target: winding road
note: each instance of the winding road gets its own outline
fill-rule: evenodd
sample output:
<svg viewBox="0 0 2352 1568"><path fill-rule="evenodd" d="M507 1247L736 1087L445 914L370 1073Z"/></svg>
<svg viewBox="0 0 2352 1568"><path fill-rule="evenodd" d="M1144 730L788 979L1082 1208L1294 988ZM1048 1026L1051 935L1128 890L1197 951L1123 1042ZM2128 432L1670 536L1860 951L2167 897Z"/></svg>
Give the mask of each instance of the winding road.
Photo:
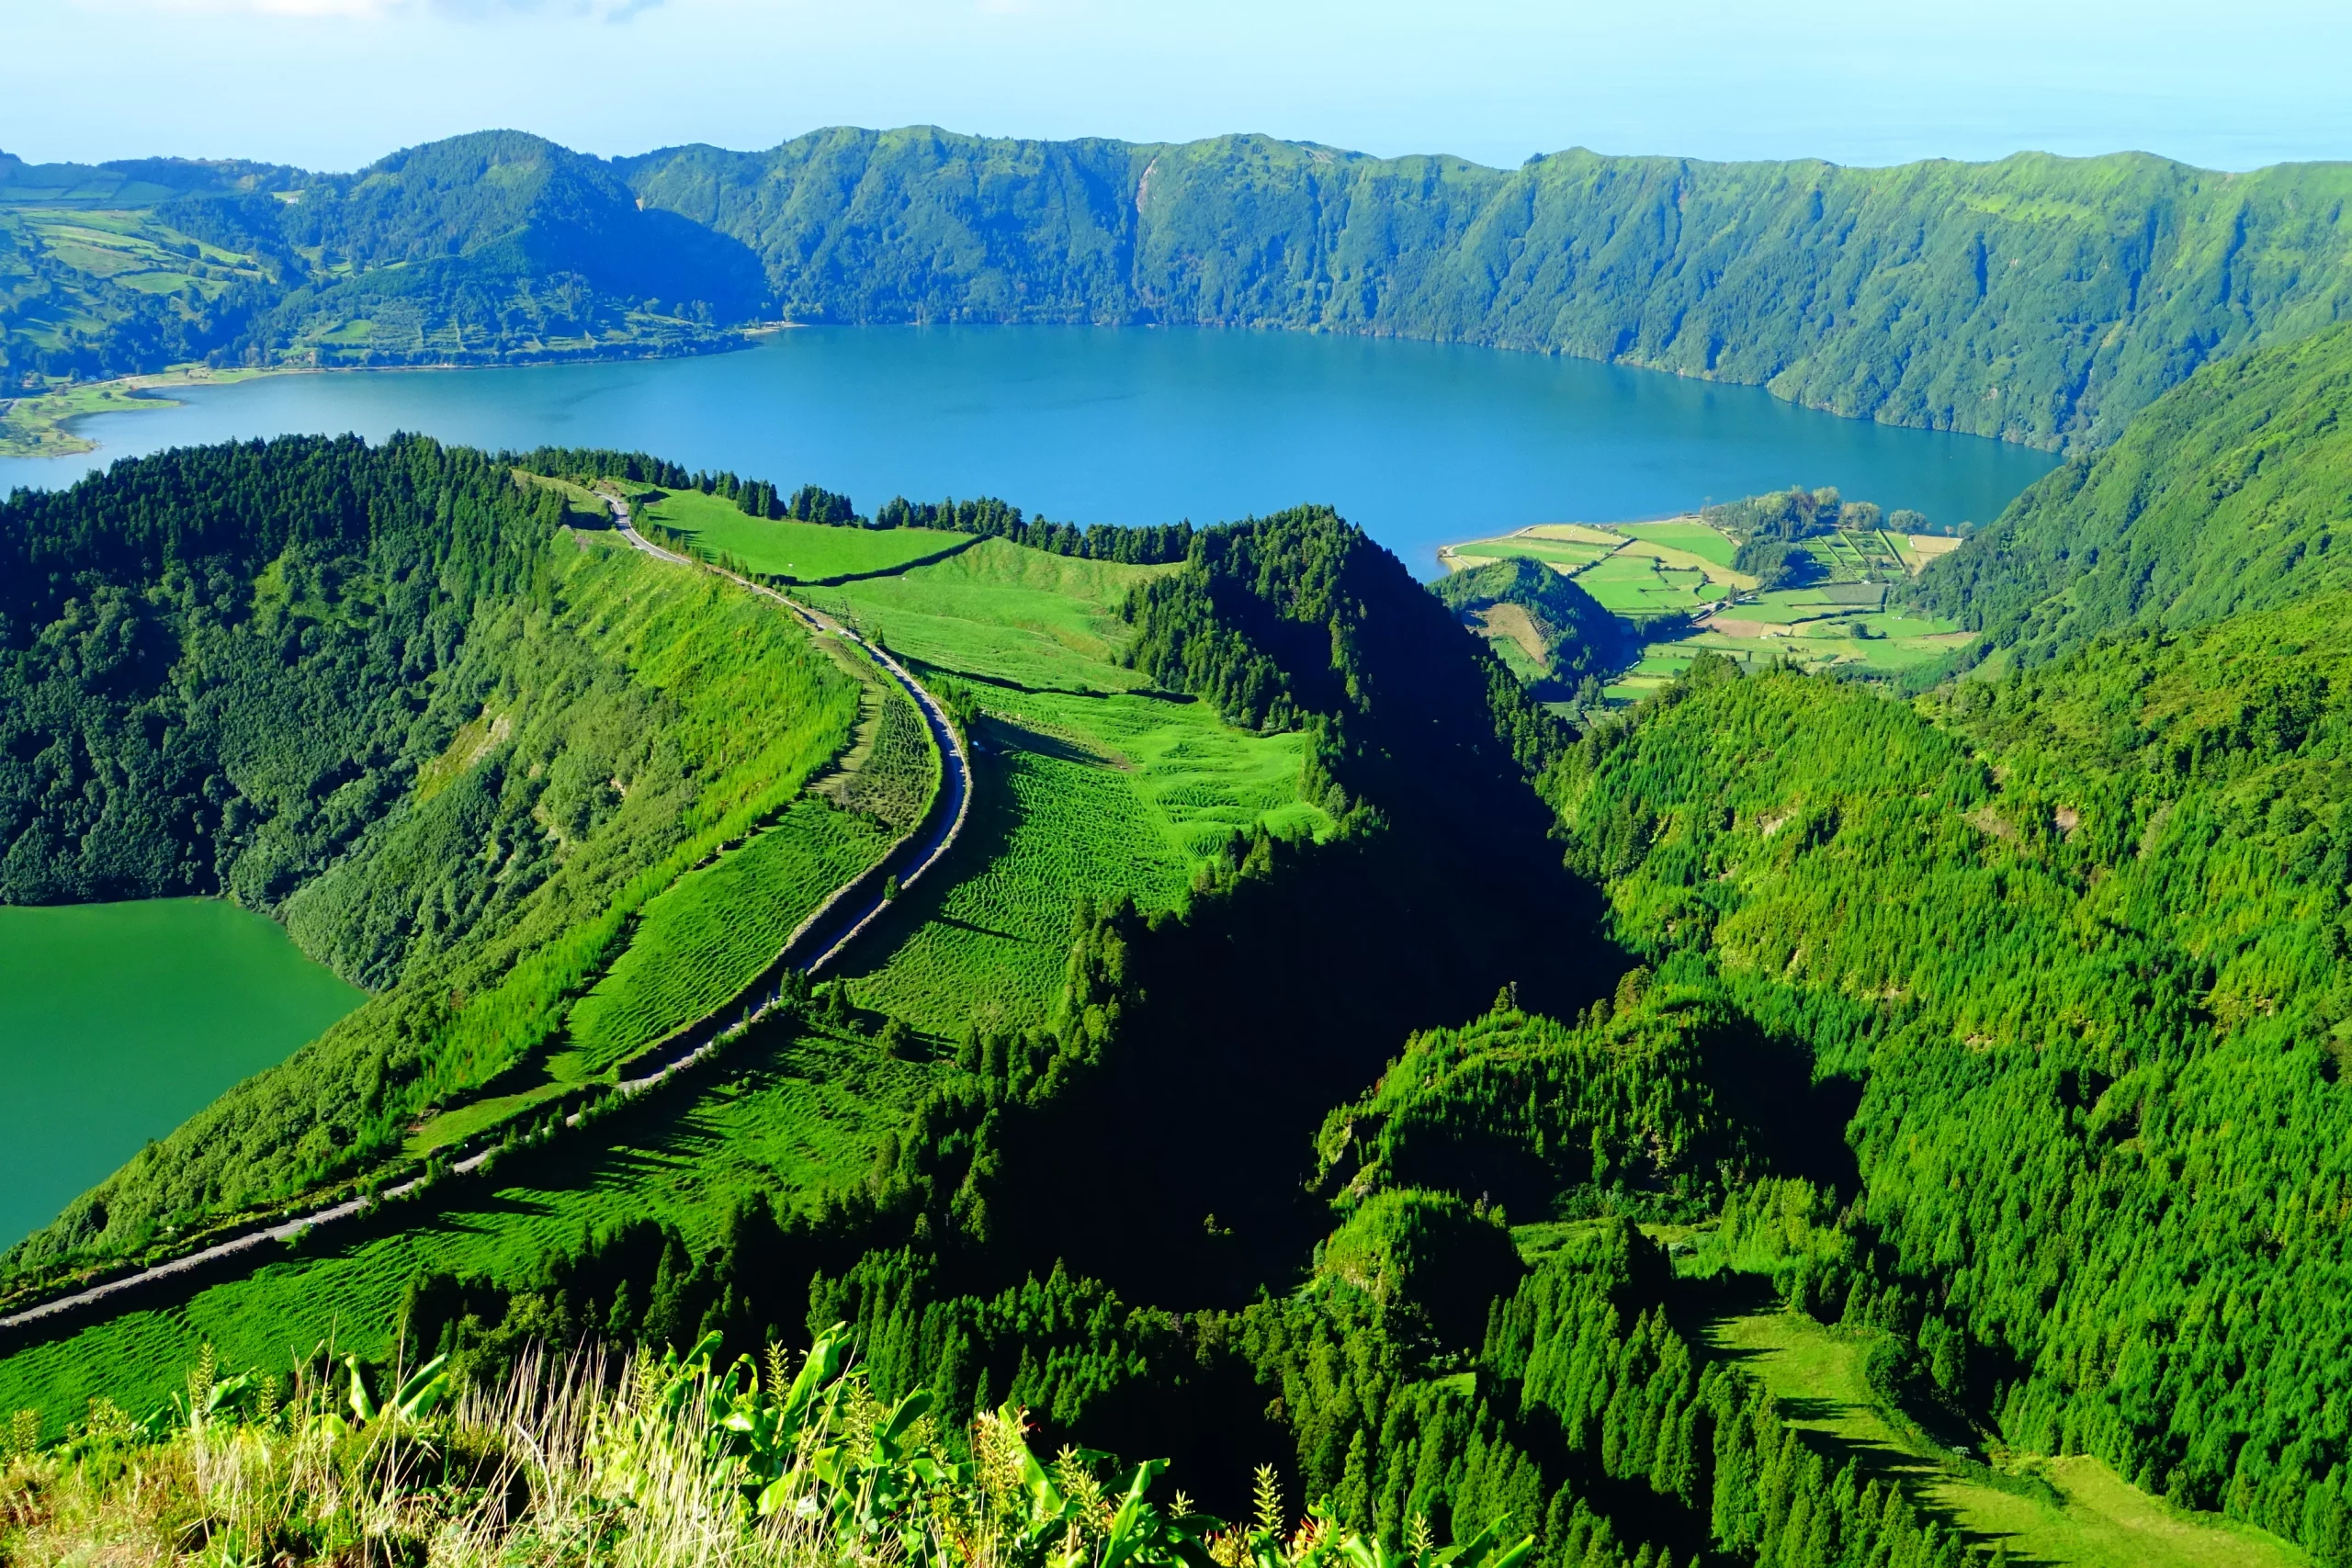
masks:
<svg viewBox="0 0 2352 1568"><path fill-rule="evenodd" d="M896 874L899 889L909 889L941 863L957 840L968 817L971 781L968 756L944 705L892 656L831 619L763 584L657 546L637 531L626 499L607 493L618 533L633 548L665 563L710 571L789 609L818 635L835 637L854 647L903 688L923 716L942 761L940 787L923 818L870 866L839 888L794 931L772 964L728 1002L667 1038L647 1054L665 1059L656 1070L616 1083L616 1095L632 1096L648 1092L713 1055L731 1033L767 1016L781 1000L783 973L791 968L812 974L832 962L889 908L887 879ZM302 1235L352 1217L374 1204L412 1194L425 1185L421 1176L369 1197L346 1200L0 1317L0 1331L33 1325ZM450 1165L453 1175L477 1171L497 1152L488 1148Z"/></svg>

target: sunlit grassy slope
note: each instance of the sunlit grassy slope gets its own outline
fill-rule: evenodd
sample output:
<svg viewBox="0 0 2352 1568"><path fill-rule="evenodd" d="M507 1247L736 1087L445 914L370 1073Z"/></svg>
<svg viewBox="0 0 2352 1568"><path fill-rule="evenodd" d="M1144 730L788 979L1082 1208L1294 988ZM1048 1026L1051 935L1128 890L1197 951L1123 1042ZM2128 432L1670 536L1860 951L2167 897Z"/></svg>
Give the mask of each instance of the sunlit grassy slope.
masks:
<svg viewBox="0 0 2352 1568"><path fill-rule="evenodd" d="M1061 975L1071 914L1080 897L1132 897L1143 908L1166 908L1181 895L1195 864L1253 823L1291 834L1319 832L1329 819L1297 797L1302 737L1240 733L1192 698L1156 693L1115 660L1129 633L1116 611L1130 585L1167 570L1059 558L990 539L945 561L819 594L816 599L943 680L969 682L984 710L973 822L950 867L894 916L904 937L852 970L859 1000L936 1032L970 1021L988 1029L1044 1023Z"/></svg>
<svg viewBox="0 0 2352 1568"><path fill-rule="evenodd" d="M917 528L873 530L754 518L723 498L686 490L664 493L639 507L644 522L677 536L701 553L729 558L751 570L797 582L812 582L897 569L952 553L973 543L971 536Z"/></svg>
<svg viewBox="0 0 2352 1568"><path fill-rule="evenodd" d="M2211 1515L2180 1510L2130 1485L2095 1458L2005 1456L1995 1465L1957 1462L1909 1423L1893 1417L1874 1401L1864 1371L1868 1338L1824 1325L1801 1314L1778 1310L1719 1315L1704 1325L1705 1343L1760 1378L1781 1398L1796 1425L1823 1436L1876 1472L1900 1474L1926 1504L1956 1522L1974 1541L2005 1547L2012 1562L2093 1568L2301 1568L2311 1561L2303 1552L2267 1532Z"/></svg>
<svg viewBox="0 0 2352 1568"><path fill-rule="evenodd" d="M1173 904L1206 850L1257 821L1293 834L1327 829L1329 818L1296 797L1301 739L1237 732L1193 700L1154 694L1115 660L1128 631L1116 612L1129 584L1159 569L1089 563L987 540L947 560L810 597L882 637L934 684L966 682L980 699L973 817L952 857L865 940L846 970L857 1003L938 1036L970 1021L995 1028L1045 1023L1057 992L1075 901L1130 896L1148 908ZM162 1400L208 1341L225 1365L276 1365L324 1338L371 1353L384 1347L404 1282L424 1270L512 1275L552 1246L576 1245L582 1231L648 1216L677 1224L697 1247L712 1239L739 1198L753 1193L796 1207L860 1177L941 1066L887 1059L872 1037L854 1032L786 1034L757 1031L702 1089L684 1088L492 1179L488 1190L390 1234L327 1233L311 1254L195 1292L186 1304L138 1311L0 1360L0 1410L40 1408L53 1429L103 1391L132 1409ZM690 926L730 917L688 880L662 898L684 910L661 952L624 957L605 982L615 998L697 950ZM757 870L741 850L703 873L709 891ZM619 1003L591 996L579 1032L609 1007L615 1041L632 1037ZM804 803L770 833L797 831Z"/></svg>

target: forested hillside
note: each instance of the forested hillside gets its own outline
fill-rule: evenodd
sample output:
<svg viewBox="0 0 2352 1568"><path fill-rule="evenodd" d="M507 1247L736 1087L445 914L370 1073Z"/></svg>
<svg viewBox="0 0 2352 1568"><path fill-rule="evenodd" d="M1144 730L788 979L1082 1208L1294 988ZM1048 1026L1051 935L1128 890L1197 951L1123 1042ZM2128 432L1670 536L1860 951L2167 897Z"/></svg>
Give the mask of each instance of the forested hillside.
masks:
<svg viewBox="0 0 2352 1568"><path fill-rule="evenodd" d="M656 569L628 550L568 531L564 495L479 454L409 438L388 445L297 438L167 454L120 465L64 492L20 492L0 510L0 693L1 897L22 903L219 892L281 919L310 953L376 995L310 1048L234 1089L9 1254L17 1270L135 1250L162 1236L365 1169L396 1151L419 1113L479 1089L556 1040L571 1004L625 947L638 912L678 878L777 816L845 742L859 713L858 687L780 611L711 580Z"/></svg>
<svg viewBox="0 0 2352 1568"><path fill-rule="evenodd" d="M2352 580L2352 329L2342 330L2213 365L2143 412L2107 453L2059 468L2018 498L1995 525L1923 573L1914 597L1932 609L1986 633L1983 651L2007 649L2021 663L2047 659L2106 630L2134 624L2184 628L2282 604Z"/></svg>
<svg viewBox="0 0 2352 1568"><path fill-rule="evenodd" d="M2332 1551L2344 1528L2342 1392L2346 1257L2335 1212L2351 1122L2339 1087L2346 869L2340 789L2348 604L2334 593L2195 633L2128 635L2005 682L1966 684L1939 708L1915 709L1860 689L1788 675L1699 671L1630 725L1595 733L1552 776L1577 865L1610 885L1614 932L1672 974L1719 977L1749 1017L1807 1042L1822 1069L1859 1080L1853 1190L1833 1182L1779 1239L1783 1288L1827 1319L1891 1328L1919 1347L1923 1382L2031 1451L2097 1453L2150 1490L2245 1517Z"/></svg>
<svg viewBox="0 0 2352 1568"><path fill-rule="evenodd" d="M2061 447L2096 447L2132 414L2211 359L2325 329L2352 310L2345 227L2346 165L2312 164L2223 175L2136 154L1847 169L1815 162L1730 164L1563 152L1504 172L1440 156L1385 159L1244 135L1181 144L989 140L914 129L820 130L760 153L684 147L605 163L515 132L484 132L404 151L350 175L164 161L89 168L0 164L0 372L113 375L172 362L406 364L700 351L740 341L720 329L773 312L798 320L1155 322L1347 331L1562 353L1746 383L1837 413Z"/></svg>
<svg viewBox="0 0 2352 1568"><path fill-rule="evenodd" d="M2193 615L2120 613L1926 695L1706 657L1631 710L1570 729L1462 619L1501 604L1545 614L1566 669L1617 627L1506 559L1441 597L1328 508L1155 532L1040 528L1003 502L876 508L890 524L985 536L807 595L953 692L976 754L973 825L933 882L881 914L864 952L779 1008L687 1089L512 1139L496 1162L242 1278L164 1289L110 1318L11 1330L0 1396L106 1485L95 1394L151 1407L208 1344L254 1365L317 1331L379 1366L429 1356L477 1388L533 1369L534 1348L585 1342L758 1357L846 1329L895 1437L937 1451L932 1494L989 1463L993 1410L1061 1441L1174 1459L1182 1486L1230 1518L1280 1489L1321 1509L1315 1540L1524 1540L1531 1568L1917 1568L2110 1561L2115 1540L2151 1540L2151 1561L2352 1563L2352 1255L2347 1255L2352 826L2340 797L2352 724L2352 601L2316 546L2277 566L2231 542L2233 493L2205 476L2253 439L2268 518L2316 540L2336 437L2333 336L2206 371L2143 417L2173 444L2131 434L2063 493L2126 495L2100 560L2134 552L2143 522L2239 577ZM386 989L348 1025L120 1175L22 1256L119 1246L197 1205L349 1166L444 1091L529 1054L623 928L601 866L668 861L775 810L854 716L808 649L685 565L662 569L562 525L564 486L426 444L293 443L120 466L99 488L25 502L6 624L20 759L105 754L68 792L18 783L19 839L80 800L39 863L68 896L127 863L163 886L269 888L292 930ZM538 472L630 487L646 525L762 559L857 517L849 499L584 452L535 457ZM290 683L330 655L353 661L341 751L288 774L248 668ZM2099 576L1980 578L1986 604L2026 606ZM216 514L172 488L209 464L252 496ZM335 839L344 789L391 803ZM107 829L152 796L168 832ZM111 808L83 779L153 778ZM424 1526L353 1526L390 1551ZM153 865L109 845L170 842Z"/></svg>
<svg viewBox="0 0 2352 1568"><path fill-rule="evenodd" d="M739 243L662 210L644 210L605 163L517 132L487 131L404 151L351 175L319 175L288 168L162 160L101 166L28 165L0 155L0 378L112 376L197 360L218 366L460 364L705 351L741 341L717 329L758 318L767 293L756 258Z"/></svg>
<svg viewBox="0 0 2352 1568"><path fill-rule="evenodd" d="M820 130L758 154L695 147L622 160L618 167L643 198L741 239L760 254L784 308L811 319L1158 321L1346 330L1573 354L1740 381L1840 414L2059 446L2109 439L2131 414L2209 358L2332 324L2352 308L2352 276L2345 271L2344 165L2285 165L2251 175L2211 175L2136 153L2078 161L2027 153L1989 164L1931 163L1865 171L1815 163L1730 164L1563 152L1504 172L1443 157L1381 158L1240 135L1178 145L990 141L917 128L896 131Z"/></svg>

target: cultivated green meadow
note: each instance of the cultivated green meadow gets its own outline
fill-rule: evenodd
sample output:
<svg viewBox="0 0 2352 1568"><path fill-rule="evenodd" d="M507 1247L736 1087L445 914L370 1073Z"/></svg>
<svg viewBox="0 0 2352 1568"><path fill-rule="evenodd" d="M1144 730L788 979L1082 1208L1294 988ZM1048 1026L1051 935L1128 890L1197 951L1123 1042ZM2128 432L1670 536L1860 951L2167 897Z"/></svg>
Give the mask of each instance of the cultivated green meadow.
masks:
<svg viewBox="0 0 2352 1568"><path fill-rule="evenodd" d="M968 1021L987 1030L1044 1024L1061 979L1072 911L1081 895L1101 902L1125 896L1146 909L1169 908L1183 894L1195 866L1255 823L1294 836L1328 830L1329 818L1297 797L1303 737L1240 733L1193 698L1159 694L1115 660L1129 634L1117 608L1133 583L1173 569L1083 560L988 540L944 561L810 596L941 680L968 682L981 706L973 822L942 874L889 918L902 936L875 943L848 971L859 1002L939 1034Z"/></svg>
<svg viewBox="0 0 2352 1568"><path fill-rule="evenodd" d="M1917 612L1886 611L1886 588L1915 574L1925 558L1881 530L1858 530L1812 536L1804 545L1823 569L1823 580L1804 588L1759 590L1758 580L1734 570L1737 541L1695 518L1610 525L1547 525L1496 538L1449 546L1441 558L1453 570L1514 556L1536 559L1570 577L1603 607L1651 629L1656 638L1605 687L1604 699L1618 705L1636 701L1675 679L1702 653L1726 657L1752 669L1785 663L1806 669L1856 668L1878 674L1894 674L1933 663L1971 638L1956 623ZM1525 676L1534 664L1510 634L1512 627L1490 618L1483 628L1508 663Z"/></svg>

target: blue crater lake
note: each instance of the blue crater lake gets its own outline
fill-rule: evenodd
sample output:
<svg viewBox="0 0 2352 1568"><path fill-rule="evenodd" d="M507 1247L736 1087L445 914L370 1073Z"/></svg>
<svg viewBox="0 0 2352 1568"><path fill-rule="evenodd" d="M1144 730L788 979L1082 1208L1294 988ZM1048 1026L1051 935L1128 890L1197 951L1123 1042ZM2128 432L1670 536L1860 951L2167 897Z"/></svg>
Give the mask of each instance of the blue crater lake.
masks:
<svg viewBox="0 0 2352 1568"><path fill-rule="evenodd" d="M1938 523L1985 522L2056 461L2051 455L1982 438L1873 424L1801 409L1759 390L1559 357L1387 339L1269 332L1041 327L808 327L775 333L743 352L692 359L476 369L284 375L184 391L180 406L93 417L79 427L100 449L74 458L0 459L0 488L62 485L114 458L180 446L282 434L416 431L482 447L603 446L650 451L686 465L846 491L866 512L896 493L924 499L993 494L1055 519L1128 524L1232 518L1308 501L1332 503L1426 576L1441 545L1538 522L1645 518L1800 482L1924 513Z"/></svg>

